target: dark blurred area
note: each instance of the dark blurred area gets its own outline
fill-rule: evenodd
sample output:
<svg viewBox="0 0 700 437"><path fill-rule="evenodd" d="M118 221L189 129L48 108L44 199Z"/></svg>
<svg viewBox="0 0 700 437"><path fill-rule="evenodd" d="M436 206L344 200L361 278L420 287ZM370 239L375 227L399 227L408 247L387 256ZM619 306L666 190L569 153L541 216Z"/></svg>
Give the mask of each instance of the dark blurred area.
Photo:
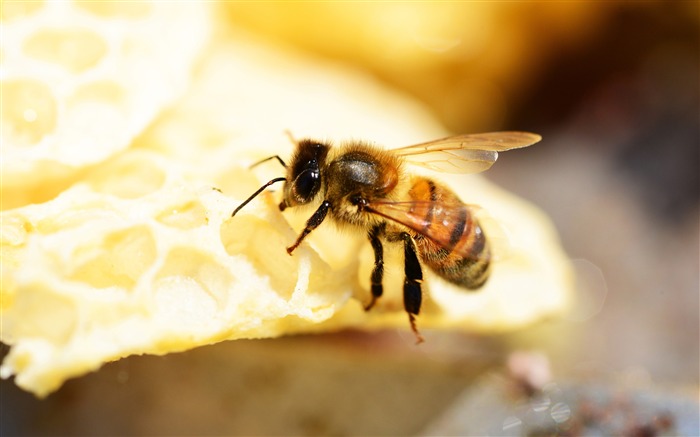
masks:
<svg viewBox="0 0 700 437"><path fill-rule="evenodd" d="M580 276L581 289L573 315L543 323L518 333L488 337L438 332L427 332L427 343L416 349L403 333L348 333L226 343L166 357L132 357L106 366L99 372L67 383L60 391L41 402L4 380L0 389L2 435L216 435L460 435L475 429L499 429L503 435L572 435L571 418L606 408L610 398L622 396L641 424L637 429L608 424L597 430L641 429L648 435L668 434L691 435L700 428L696 407L700 380L700 216L700 7L698 2L624 2L486 3L357 5L339 8L329 4L227 4L232 24L258 32L275 41L360 68L427 103L452 132L523 129L540 133L545 139L537 146L504 154L486 176L539 206L552 218ZM539 350L551 363L552 381L569 386L558 401L542 406L494 389L509 377L504 364L515 350ZM529 412L547 412L557 422L545 430L508 419L527 403ZM432 19L434 12L437 24L419 31L412 40L388 44L395 29ZM452 404L482 427L460 428L443 415ZM552 408L564 402L570 415L560 422ZM589 384L598 387L593 395L583 393ZM635 414L635 400L645 407Z"/></svg>
<svg viewBox="0 0 700 437"><path fill-rule="evenodd" d="M619 4L609 11L606 25L584 46L556 55L513 112L511 123L517 126L538 126L543 132L556 131L564 127L595 146L589 153L598 154L612 161L615 171L628 178L635 187L649 216L669 221L669 225L679 224L690 215L697 212L700 186L698 167L700 160L700 132L698 125L700 106L698 59L700 55L697 4L694 12L685 4L678 2L646 7ZM545 141L544 147L562 147Z"/></svg>
<svg viewBox="0 0 700 437"><path fill-rule="evenodd" d="M582 259L600 269L606 289L604 304L599 314L573 329L580 343L558 351L582 359L592 356L607 370L642 369L652 381L698 387L699 306L698 205L700 198L700 47L698 6L680 2L640 5L619 3L607 10L606 23L581 47L556 55L514 112L510 125L520 127L537 126L546 141L514 159L504 158L488 175L543 207L553 217L568 253L575 259Z"/></svg>

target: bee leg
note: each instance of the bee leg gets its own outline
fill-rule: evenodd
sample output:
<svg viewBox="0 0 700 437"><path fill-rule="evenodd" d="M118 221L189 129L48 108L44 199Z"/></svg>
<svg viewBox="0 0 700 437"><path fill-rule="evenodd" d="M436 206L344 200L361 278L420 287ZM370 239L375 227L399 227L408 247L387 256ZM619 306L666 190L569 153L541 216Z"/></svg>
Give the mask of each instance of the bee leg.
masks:
<svg viewBox="0 0 700 437"><path fill-rule="evenodd" d="M409 316L409 320L412 330L416 336L417 344L424 341L416 326L415 316L419 314L422 300L422 296L421 283L423 279L422 270L417 254L415 244L411 236L407 233L403 232L401 236L404 241L405 272L404 291L404 307Z"/></svg>
<svg viewBox="0 0 700 437"><path fill-rule="evenodd" d="M326 200L321 205L308 220L304 229L298 237L294 244L286 249L288 254L291 255L294 250L300 245L303 240L307 235L321 224L325 218L331 206L330 202Z"/></svg>
<svg viewBox="0 0 700 437"><path fill-rule="evenodd" d="M369 231L368 236L374 252L375 261L371 276L371 287L372 297L370 303L364 307L366 311L370 310L375 304L377 299L382 296L383 292L383 284L382 286L384 270L383 247L380 237L384 234L386 226L385 222L375 226Z"/></svg>

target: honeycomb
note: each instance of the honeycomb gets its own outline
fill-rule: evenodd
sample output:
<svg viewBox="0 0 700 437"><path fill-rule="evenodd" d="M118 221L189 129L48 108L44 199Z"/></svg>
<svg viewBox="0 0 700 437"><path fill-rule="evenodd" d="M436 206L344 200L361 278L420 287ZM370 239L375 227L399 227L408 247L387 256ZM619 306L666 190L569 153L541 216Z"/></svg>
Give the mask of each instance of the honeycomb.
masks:
<svg viewBox="0 0 700 437"><path fill-rule="evenodd" d="M102 364L134 354L165 354L225 340L272 337L303 332L319 332L348 328L409 328L401 297L401 250L387 246L385 295L369 313L362 310L369 297L369 273L374 258L363 234L341 233L325 222L289 257L284 250L296 237L310 211L278 211L279 191L262 194L232 219L231 211L262 184L282 171L274 162L249 170L249 164L269 155L289 156L292 146L284 132L332 140L363 138L394 148L447 134L423 106L356 71L273 47L239 31L218 32L211 45L182 41L186 56L166 46L169 31L186 41L192 36L175 28L200 29L219 25L192 3L161 9L163 3L89 2L70 6L34 3L3 10L3 24L15 26L16 40L43 65L58 56L68 64L57 69L58 76L86 75L80 84L27 77L4 79L15 99L8 106L13 144L3 151L3 194L19 202L31 182L43 202L7 208L0 214L0 257L2 261L0 297L1 341L11 347L0 368L0 376L41 397L59 388L65 380L99 368ZM418 327L490 332L515 329L566 309L573 284L568 263L548 218L536 208L475 175L443 178L466 201L480 205L493 218L484 222L488 233L508 236L489 284L477 293L466 293L427 273L426 301ZM79 38L79 54L48 37L58 22L84 24L60 35L69 42L78 32L94 31L100 39ZM144 31L156 25L165 40L146 48L119 30L125 21ZM132 54L109 63L120 72L113 77L89 73L107 62L94 60L104 52L113 57L116 36L123 35L121 47ZM66 166L71 172L70 181L57 186L52 178ZM184 73L197 55L203 59L194 77ZM188 90L176 103L172 80ZM153 67L140 84L134 72ZM67 115L73 101L84 109ZM28 109L37 114L33 123L26 119ZM10 59L3 45L3 61ZM169 78L161 77L166 64Z"/></svg>
<svg viewBox="0 0 700 437"><path fill-rule="evenodd" d="M197 55L208 40L207 10L190 2L171 4L160 2L32 2L4 1L0 15L3 37L0 43L1 62L2 118L2 209L48 200L77 179L81 169L109 158L129 146L131 142L161 111L182 94L188 84Z"/></svg>

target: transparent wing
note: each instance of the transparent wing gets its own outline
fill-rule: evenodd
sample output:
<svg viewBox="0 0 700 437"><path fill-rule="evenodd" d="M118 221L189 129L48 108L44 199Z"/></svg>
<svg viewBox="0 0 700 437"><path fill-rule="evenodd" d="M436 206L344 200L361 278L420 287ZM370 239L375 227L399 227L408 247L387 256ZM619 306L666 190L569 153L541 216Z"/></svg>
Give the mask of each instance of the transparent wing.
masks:
<svg viewBox="0 0 700 437"><path fill-rule="evenodd" d="M456 246L455 236L461 236L462 230L466 227L474 226L476 222L475 214L480 208L462 204L446 203L431 201L373 201L366 207L368 211L381 216L389 220L402 225L426 237L442 248L449 250L454 250L461 256L466 258L473 256L468 248L461 245Z"/></svg>
<svg viewBox="0 0 700 437"><path fill-rule="evenodd" d="M533 133L513 131L458 135L392 150L395 154L404 158L407 162L436 171L455 173L475 173L487 170L496 162L499 152L530 146L540 141L542 136Z"/></svg>

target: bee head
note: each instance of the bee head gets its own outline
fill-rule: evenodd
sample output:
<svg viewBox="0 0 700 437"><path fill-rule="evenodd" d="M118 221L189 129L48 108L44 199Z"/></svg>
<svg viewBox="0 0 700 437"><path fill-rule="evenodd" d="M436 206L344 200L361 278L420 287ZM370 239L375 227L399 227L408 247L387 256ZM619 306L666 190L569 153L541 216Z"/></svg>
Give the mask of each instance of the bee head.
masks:
<svg viewBox="0 0 700 437"><path fill-rule="evenodd" d="M289 166L286 181L284 187L284 197L278 208L282 211L288 207L307 204L312 201L321 189L322 183L321 168L322 168L329 150L331 146L312 140L301 140L298 144Z"/></svg>

